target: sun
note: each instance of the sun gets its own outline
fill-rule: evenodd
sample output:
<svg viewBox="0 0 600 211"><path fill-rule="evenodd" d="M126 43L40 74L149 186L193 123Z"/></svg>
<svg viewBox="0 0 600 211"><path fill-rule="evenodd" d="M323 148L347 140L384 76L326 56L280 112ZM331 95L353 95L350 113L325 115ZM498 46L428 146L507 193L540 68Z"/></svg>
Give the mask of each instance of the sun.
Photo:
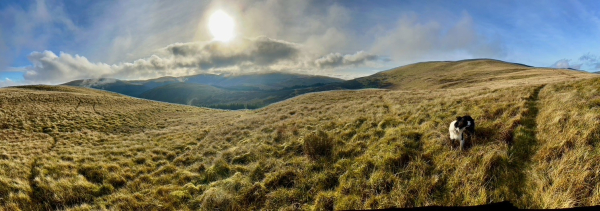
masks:
<svg viewBox="0 0 600 211"><path fill-rule="evenodd" d="M209 29L215 40L226 42L230 41L234 36L234 20L227 14L221 10L218 10L211 15L209 21L208 25Z"/></svg>

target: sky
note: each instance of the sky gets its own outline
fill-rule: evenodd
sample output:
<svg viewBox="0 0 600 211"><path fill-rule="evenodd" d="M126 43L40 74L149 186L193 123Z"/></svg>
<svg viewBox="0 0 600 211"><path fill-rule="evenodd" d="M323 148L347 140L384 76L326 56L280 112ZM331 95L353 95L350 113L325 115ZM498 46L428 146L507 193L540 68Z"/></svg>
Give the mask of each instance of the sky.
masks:
<svg viewBox="0 0 600 211"><path fill-rule="evenodd" d="M95 78L114 78L127 80L146 79L168 76L182 76L206 73L215 74L242 74L276 71L337 77L347 79L364 76L403 65L426 61L450 61L479 58L489 58L541 67L570 68L593 72L600 70L600 0L529 0L501 1L461 0L450 1L420 0L330 0L300 0L296 1L260 0L171 1L165 0L114 0L92 1L68 0L2 0L0 4L0 87L27 84L59 84L78 79ZM218 11L225 12L233 21L233 38L227 42L214 37L208 26L211 16Z"/></svg>

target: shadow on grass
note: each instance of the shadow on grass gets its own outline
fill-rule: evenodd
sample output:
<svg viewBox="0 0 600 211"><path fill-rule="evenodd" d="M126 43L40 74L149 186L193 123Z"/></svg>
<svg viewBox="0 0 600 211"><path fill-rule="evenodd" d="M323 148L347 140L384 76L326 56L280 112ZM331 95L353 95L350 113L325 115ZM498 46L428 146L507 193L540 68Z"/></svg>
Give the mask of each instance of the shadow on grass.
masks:
<svg viewBox="0 0 600 211"><path fill-rule="evenodd" d="M494 195L495 201L500 200L511 200L520 204L514 204L518 207L526 207L531 198L526 194L526 188L525 183L527 167L529 163L537 145L536 132L537 127L536 120L538 113L539 92L545 86L539 86L533 90L525 105L525 109L521 114L522 118L518 120L518 124L512 124L510 131L510 139L507 139L509 146L507 153L509 157L498 157L494 159L486 173L486 182L489 195ZM495 192L491 192L494 190L501 190L503 189L507 191Z"/></svg>

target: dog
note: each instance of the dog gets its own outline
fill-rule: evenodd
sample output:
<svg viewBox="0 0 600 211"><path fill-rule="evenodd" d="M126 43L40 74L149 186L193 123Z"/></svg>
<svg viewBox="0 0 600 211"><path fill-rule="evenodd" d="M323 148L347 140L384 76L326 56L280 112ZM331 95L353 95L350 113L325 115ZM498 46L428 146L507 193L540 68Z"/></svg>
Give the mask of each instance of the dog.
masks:
<svg viewBox="0 0 600 211"><path fill-rule="evenodd" d="M470 137L474 135L475 131L475 122L473 118L471 116L467 115L462 117L459 116L455 121L451 122L450 126L449 127L450 139L454 141L455 140L459 140L460 142L460 150L464 150L465 140L463 133L466 131L469 133Z"/></svg>

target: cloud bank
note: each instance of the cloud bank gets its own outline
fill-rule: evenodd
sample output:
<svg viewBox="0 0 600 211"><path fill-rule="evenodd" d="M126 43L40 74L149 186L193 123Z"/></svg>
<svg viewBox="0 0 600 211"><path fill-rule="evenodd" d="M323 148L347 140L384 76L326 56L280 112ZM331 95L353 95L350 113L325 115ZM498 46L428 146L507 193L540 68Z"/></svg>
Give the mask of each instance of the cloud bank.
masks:
<svg viewBox="0 0 600 211"><path fill-rule="evenodd" d="M216 74L225 73L231 74L267 71L275 71L317 73L326 69L362 65L369 61L375 61L380 57L361 51L351 54L332 53L324 56L315 55L305 51L303 45L264 37L250 39L238 39L230 43L212 42L176 43L160 49L151 56L131 62L112 64L90 62L86 57L61 52L57 55L51 51L35 52L31 53L28 58L33 65L25 68L24 80L28 82L56 84L78 79L97 78L146 79L167 76L183 76L204 73L212 73Z"/></svg>
<svg viewBox="0 0 600 211"><path fill-rule="evenodd" d="M588 53L581 56L577 59L578 63L574 63L572 59L561 59L552 64L551 67L558 68L562 68L566 69L568 68L575 69L579 70L583 68L594 70L600 70L600 57L597 56L591 53Z"/></svg>
<svg viewBox="0 0 600 211"><path fill-rule="evenodd" d="M364 52L365 51L360 51L352 54L343 55L339 53L331 53L315 60L315 65L320 68L325 67L336 67L350 65L358 65L363 64L369 61L374 61L378 59L378 56Z"/></svg>
<svg viewBox="0 0 600 211"><path fill-rule="evenodd" d="M394 8L364 8L357 10L354 2L330 1L229 0L169 2L140 0L76 4L62 4L60 0L50 5L44 0L38 0L25 7L8 7L0 12L0 16L18 31L14 34L0 33L0 38L6 38L4 43L0 41L0 54L5 55L15 54L15 49L20 47L28 53L29 66L20 69L24 74L22 83L44 83L55 84L77 79L91 78L145 79L166 76L179 76L206 73L224 73L229 74L265 71L286 71L299 73L342 76L346 78L368 75L380 70L416 62L431 60L453 60L485 57L501 59L507 52L500 41L482 32L482 28L467 11L458 12L436 9L418 15L409 9L383 15L377 11ZM211 13L217 10L223 10L235 19L237 39L227 44L212 42L206 26ZM9 63L5 57L1 57L0 64ZM443 14L432 19L430 14ZM88 8L94 8L93 14Z"/></svg>

